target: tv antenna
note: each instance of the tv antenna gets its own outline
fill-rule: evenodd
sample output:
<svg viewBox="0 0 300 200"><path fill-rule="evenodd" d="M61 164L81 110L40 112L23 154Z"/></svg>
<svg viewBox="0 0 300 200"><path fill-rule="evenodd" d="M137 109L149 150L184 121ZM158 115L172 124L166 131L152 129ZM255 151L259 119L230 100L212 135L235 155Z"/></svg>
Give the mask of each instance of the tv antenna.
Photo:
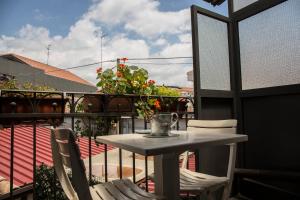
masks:
<svg viewBox="0 0 300 200"><path fill-rule="evenodd" d="M50 54L51 44L48 44L47 48L46 46L47 52L47 65L48 65Z"/></svg>
<svg viewBox="0 0 300 200"><path fill-rule="evenodd" d="M102 59L103 55L102 57L103 53L103 38L107 36L108 35L102 32L101 33L98 31L94 31L95 38L96 37L100 38L100 67L102 67L102 63L103 63Z"/></svg>

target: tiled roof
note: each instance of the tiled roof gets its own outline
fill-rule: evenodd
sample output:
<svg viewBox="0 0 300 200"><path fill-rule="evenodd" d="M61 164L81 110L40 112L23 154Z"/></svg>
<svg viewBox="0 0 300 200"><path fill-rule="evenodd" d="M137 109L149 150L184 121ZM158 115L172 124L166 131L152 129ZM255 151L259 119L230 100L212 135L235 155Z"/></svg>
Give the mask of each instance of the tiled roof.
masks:
<svg viewBox="0 0 300 200"><path fill-rule="evenodd" d="M33 131L32 127L19 127L14 129L14 185L21 186L27 183L31 183L33 179ZM42 163L51 166L52 164L52 156L50 142L50 129L45 127L37 127L36 136L36 158L38 167ZM0 130L0 177L4 177L5 179L9 180L10 170L10 129ZM81 156L83 159L88 157L88 138L81 137L78 143L80 148ZM92 155L96 155L104 151L104 146L102 145L97 146L93 141L92 143ZM108 146L108 150L112 149Z"/></svg>
<svg viewBox="0 0 300 200"><path fill-rule="evenodd" d="M64 79L87 85L91 86L95 86L94 85L72 73L66 70L62 70L59 68L42 63L16 54L2 54L4 55L0 55L0 56L26 64L35 68L43 70L45 73L46 74Z"/></svg>

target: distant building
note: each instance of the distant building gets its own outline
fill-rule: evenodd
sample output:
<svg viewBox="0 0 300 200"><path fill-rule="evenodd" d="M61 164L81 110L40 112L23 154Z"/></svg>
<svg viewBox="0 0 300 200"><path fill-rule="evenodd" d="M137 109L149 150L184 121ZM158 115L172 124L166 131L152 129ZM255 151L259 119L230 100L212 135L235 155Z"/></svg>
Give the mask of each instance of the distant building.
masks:
<svg viewBox="0 0 300 200"><path fill-rule="evenodd" d="M194 70L187 72L187 80L189 81L193 81L194 80L193 71Z"/></svg>
<svg viewBox="0 0 300 200"><path fill-rule="evenodd" d="M15 78L16 77L6 74L4 74L0 73L0 83L5 83L3 82L9 81Z"/></svg>
<svg viewBox="0 0 300 200"><path fill-rule="evenodd" d="M96 92L97 88L93 85L87 81L68 71L64 70L27 58L19 55L13 54L5 54L0 56L0 74L2 74L2 79L4 75L5 76L13 77L21 84L28 82L30 82L35 85L46 85L50 87L54 88L60 91L88 92Z"/></svg>
<svg viewBox="0 0 300 200"><path fill-rule="evenodd" d="M179 93L180 91L181 96L192 96L193 98L194 94L194 89L190 87L180 87L182 88L178 88Z"/></svg>

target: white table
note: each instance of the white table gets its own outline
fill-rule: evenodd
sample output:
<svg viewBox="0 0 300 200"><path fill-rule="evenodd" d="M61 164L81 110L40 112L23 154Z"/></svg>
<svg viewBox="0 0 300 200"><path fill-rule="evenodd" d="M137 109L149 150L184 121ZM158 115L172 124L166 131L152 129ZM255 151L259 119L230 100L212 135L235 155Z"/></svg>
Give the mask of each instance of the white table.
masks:
<svg viewBox="0 0 300 200"><path fill-rule="evenodd" d="M179 183L179 156L182 152L204 146L213 145L222 145L247 141L248 139L247 135L233 134L215 134L211 133L207 134L190 134L181 130L179 137L157 138L147 138L140 134L130 134L118 135L100 136L96 138L97 142L107 144L129 151L146 156L154 156L155 187L155 192L156 194L165 196L168 200L174 200L179 199L180 188Z"/></svg>

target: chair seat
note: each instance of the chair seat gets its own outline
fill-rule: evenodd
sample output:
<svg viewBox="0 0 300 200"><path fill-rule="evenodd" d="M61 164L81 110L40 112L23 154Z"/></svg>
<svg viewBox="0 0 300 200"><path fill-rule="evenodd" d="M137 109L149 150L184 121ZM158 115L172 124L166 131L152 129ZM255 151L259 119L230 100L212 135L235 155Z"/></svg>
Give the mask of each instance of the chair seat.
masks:
<svg viewBox="0 0 300 200"><path fill-rule="evenodd" d="M180 169L180 190L183 191L195 193L197 194L202 193L207 190L212 191L216 190L228 184L229 180L227 177L219 177L205 174L191 171L183 168L184 169Z"/></svg>
<svg viewBox="0 0 300 200"><path fill-rule="evenodd" d="M149 193L143 190L136 185L134 183L127 179L122 179L120 180L116 180L109 182L92 186L90 188L91 194L93 198L93 199L110 200L159 200L164 199L164 198L156 196L156 195Z"/></svg>

